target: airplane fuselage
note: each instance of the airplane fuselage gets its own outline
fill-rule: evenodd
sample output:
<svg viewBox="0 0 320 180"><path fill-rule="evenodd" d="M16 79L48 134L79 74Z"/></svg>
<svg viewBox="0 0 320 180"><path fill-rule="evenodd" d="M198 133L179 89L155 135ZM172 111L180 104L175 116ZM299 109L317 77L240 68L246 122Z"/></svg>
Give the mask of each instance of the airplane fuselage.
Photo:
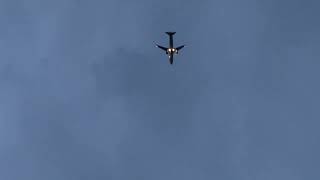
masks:
<svg viewBox="0 0 320 180"><path fill-rule="evenodd" d="M177 49L174 48L173 43L173 33L169 33L169 49L168 47L167 52L169 59L170 64L173 64L173 58L174 54L177 54Z"/></svg>

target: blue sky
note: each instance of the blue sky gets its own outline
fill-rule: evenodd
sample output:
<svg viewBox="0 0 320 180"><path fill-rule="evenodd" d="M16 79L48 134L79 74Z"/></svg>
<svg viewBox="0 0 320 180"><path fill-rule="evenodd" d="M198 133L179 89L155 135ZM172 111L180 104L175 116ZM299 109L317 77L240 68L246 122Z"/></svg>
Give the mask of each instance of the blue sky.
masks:
<svg viewBox="0 0 320 180"><path fill-rule="evenodd" d="M318 2L297 0L243 1L230 0L224 1L148 1L144 0L134 1L124 0L97 1L1 0L0 6L0 179L9 180L73 180L101 179L120 180L131 179L176 180L213 179L236 180L292 180L319 179L320 159L319 127L320 111L319 59L320 35ZM165 31L176 31L174 38L175 45L187 44L175 58L174 66L170 65L165 53L154 46L154 42L165 45L169 42Z"/></svg>

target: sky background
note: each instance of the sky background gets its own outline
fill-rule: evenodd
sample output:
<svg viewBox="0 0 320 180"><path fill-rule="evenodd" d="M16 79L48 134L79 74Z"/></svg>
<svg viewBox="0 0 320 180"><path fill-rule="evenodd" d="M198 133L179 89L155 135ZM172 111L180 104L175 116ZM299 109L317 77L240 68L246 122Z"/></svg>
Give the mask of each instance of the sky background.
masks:
<svg viewBox="0 0 320 180"><path fill-rule="evenodd" d="M166 0L158 1L136 0L111 0L105 1L67 0L0 0L0 180L9 180L173 180L318 180L320 165L320 121L320 67L319 2L314 0L271 0L267 1L241 0L208 0L198 1ZM174 38L175 45L187 45L175 58L174 66L170 66L166 54L154 46L154 42L166 46L169 40L164 31L176 31Z"/></svg>

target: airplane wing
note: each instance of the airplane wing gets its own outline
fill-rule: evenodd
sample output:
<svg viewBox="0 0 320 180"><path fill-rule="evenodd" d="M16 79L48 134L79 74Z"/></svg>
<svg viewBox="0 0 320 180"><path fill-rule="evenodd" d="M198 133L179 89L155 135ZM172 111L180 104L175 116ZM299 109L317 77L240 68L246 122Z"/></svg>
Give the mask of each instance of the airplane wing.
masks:
<svg viewBox="0 0 320 180"><path fill-rule="evenodd" d="M157 43L156 45L157 47L165 51L167 51L167 48L159 45Z"/></svg>
<svg viewBox="0 0 320 180"><path fill-rule="evenodd" d="M180 46L176 48L178 51L184 47L186 45L181 45L183 46Z"/></svg>

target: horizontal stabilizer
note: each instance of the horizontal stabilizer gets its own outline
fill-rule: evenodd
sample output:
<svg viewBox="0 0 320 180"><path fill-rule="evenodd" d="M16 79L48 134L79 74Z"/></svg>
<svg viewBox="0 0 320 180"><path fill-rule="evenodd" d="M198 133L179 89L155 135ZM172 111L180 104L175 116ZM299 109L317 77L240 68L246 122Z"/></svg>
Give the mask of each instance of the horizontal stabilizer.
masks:
<svg viewBox="0 0 320 180"><path fill-rule="evenodd" d="M165 33L169 35L173 35L177 32L167 32Z"/></svg>

